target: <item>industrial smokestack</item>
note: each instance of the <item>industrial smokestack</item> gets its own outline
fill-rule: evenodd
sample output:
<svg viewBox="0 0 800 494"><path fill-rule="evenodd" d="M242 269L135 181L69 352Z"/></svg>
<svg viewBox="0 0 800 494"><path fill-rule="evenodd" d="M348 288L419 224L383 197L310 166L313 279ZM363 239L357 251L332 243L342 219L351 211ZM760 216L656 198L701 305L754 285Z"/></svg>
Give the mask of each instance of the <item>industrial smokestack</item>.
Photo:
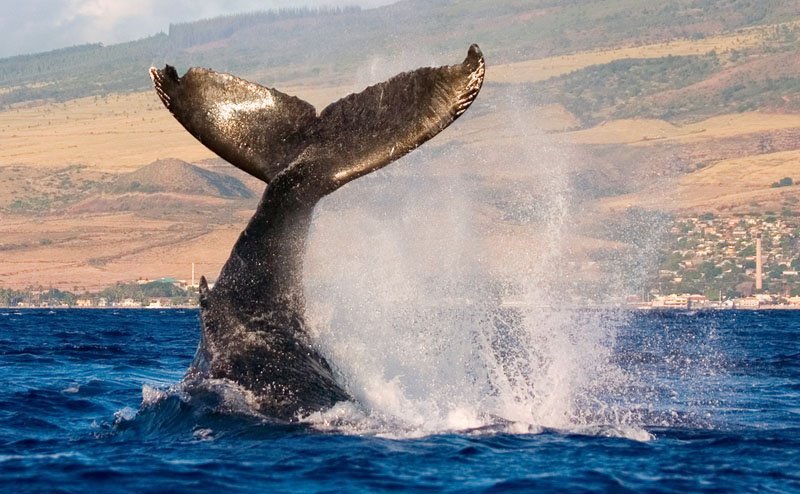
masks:
<svg viewBox="0 0 800 494"><path fill-rule="evenodd" d="M762 241L760 233L756 240L756 273L755 286L757 291L761 291L763 286L762 281Z"/></svg>

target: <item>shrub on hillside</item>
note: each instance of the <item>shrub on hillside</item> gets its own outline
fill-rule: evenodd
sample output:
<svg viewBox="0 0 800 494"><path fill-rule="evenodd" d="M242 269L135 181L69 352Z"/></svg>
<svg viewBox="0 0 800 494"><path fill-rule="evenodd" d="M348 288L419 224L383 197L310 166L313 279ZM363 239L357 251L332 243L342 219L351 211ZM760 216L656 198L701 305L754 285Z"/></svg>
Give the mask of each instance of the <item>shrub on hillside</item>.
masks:
<svg viewBox="0 0 800 494"><path fill-rule="evenodd" d="M785 177L780 180L780 181L772 183L771 187L775 188L788 186L792 186L794 183L793 179L789 177Z"/></svg>

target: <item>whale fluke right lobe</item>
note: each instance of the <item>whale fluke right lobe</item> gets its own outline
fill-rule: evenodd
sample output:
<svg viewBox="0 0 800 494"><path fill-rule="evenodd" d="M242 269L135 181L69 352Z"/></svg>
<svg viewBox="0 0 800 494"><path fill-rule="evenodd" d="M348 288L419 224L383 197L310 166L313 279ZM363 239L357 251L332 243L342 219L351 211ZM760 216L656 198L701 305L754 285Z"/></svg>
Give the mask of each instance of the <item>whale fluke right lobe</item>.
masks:
<svg viewBox="0 0 800 494"><path fill-rule="evenodd" d="M471 105L481 88L485 72L484 59L477 45L472 45L462 64L432 68L423 68L400 74L384 82L372 86L359 93L350 95L328 106L321 112L309 145L297 158L297 162L314 162L315 175L326 179L324 195L354 179L376 170L398 159L439 133L461 115Z"/></svg>

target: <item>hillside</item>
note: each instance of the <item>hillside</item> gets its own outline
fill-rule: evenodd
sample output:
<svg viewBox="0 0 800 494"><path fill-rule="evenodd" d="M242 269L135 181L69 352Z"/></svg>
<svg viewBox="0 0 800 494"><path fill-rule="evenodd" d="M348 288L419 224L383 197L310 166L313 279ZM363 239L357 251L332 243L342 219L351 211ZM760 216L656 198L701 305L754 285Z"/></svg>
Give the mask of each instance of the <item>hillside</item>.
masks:
<svg viewBox="0 0 800 494"><path fill-rule="evenodd" d="M4 285L21 287L44 283L72 290L98 290L113 283L140 277L161 278L165 273L185 278L193 261L205 272L216 272L225 260L228 247L219 249L218 245L229 246L255 206L263 184L226 164L221 166L216 160L198 166L175 159L157 161L133 171L120 174L98 172L88 166L46 167L0 166L0 251L4 255L0 267L0 279Z"/></svg>
<svg viewBox="0 0 800 494"><path fill-rule="evenodd" d="M800 69L797 62L800 50L800 5L791 1L750 2L742 0L676 1L656 7L645 1L607 0L600 2L539 0L534 2L473 0L458 2L406 0L378 9L292 9L236 15L170 26L169 32L132 42L109 46L85 45L45 53L0 59L0 108L17 108L49 102L147 90L150 85L146 71L149 66L169 63L183 70L191 65L211 67L269 85L304 87L341 87L344 94L403 69L461 56L464 46L479 40L495 70L490 79L504 84L525 85L531 104L559 104L578 118L583 127L618 118L657 118L679 123L727 113L758 110L781 113L800 109ZM405 40L425 40L412 50Z"/></svg>
<svg viewBox="0 0 800 494"><path fill-rule="evenodd" d="M479 42L487 57L487 83L470 111L440 136L386 170L353 183L322 204L317 225L336 248L312 244L308 262L324 272L333 261L328 256L345 252L353 259L370 259L372 235L412 239L424 231L439 233L447 245L462 245L459 235L471 231L470 246L482 249L480 267L500 278L544 270L541 262L560 266L556 275L566 284L596 293L609 284L636 285L644 272L657 268L658 247L675 216L797 214L800 185L800 5L791 1L679 0L659 7L643 0L570 1L566 0L433 2L409 0L378 9L299 10L241 15L172 26L168 33L121 45L93 45L0 60L0 216L1 285L21 287L34 282L96 288L110 282L146 276L184 277L192 260L213 278L254 207L264 185L222 162L190 136L163 107L149 87L147 67L168 62L182 70L191 65L208 66L260 81L312 102L318 108L392 74L415 66L459 62L470 42ZM786 176L795 179L790 187L772 187Z"/></svg>
<svg viewBox="0 0 800 494"><path fill-rule="evenodd" d="M0 211L13 214L55 214L92 212L97 213L116 211L130 211L130 207L124 205L140 203L135 210L172 210L179 212L190 205L195 208L198 204L228 202L251 204L256 198L254 191L260 191L260 182L229 166L222 167L223 173L210 169L213 165L207 163L205 168L176 159L162 159L130 172L118 174L100 173L87 166L48 167L31 169L20 165L0 167L0 190L5 201L0 201ZM167 196L175 199L169 208L164 200ZM141 201L131 200L137 196Z"/></svg>
<svg viewBox="0 0 800 494"><path fill-rule="evenodd" d="M161 159L132 172L118 176L108 186L108 191L116 193L137 192L153 193L158 192L166 192L182 194L190 194L214 197L250 199L254 196L253 192L249 189L239 180L233 177L207 170L178 159Z"/></svg>
<svg viewBox="0 0 800 494"><path fill-rule="evenodd" d="M143 90L149 87L145 68L169 62L182 69L194 64L234 73L268 84L327 81L335 84L350 83L352 75L371 65L383 76L390 64L407 68L429 64L434 57L449 58L461 54L463 47L480 40L488 58L499 64L547 58L603 49L648 45L682 39L701 41L709 37L755 26L774 25L798 18L800 5L790 0L759 2L743 0L676 0L656 7L650 1L606 0L601 2L544 0L495 2L488 0L444 1L408 0L377 9L291 10L245 14L170 26L169 32L132 42L109 46L85 45L47 53L0 59L0 107L45 99L65 100L108 93ZM767 42L772 50L782 43L789 45L796 39L794 27L780 27ZM419 45L409 50L408 40L417 40Z"/></svg>

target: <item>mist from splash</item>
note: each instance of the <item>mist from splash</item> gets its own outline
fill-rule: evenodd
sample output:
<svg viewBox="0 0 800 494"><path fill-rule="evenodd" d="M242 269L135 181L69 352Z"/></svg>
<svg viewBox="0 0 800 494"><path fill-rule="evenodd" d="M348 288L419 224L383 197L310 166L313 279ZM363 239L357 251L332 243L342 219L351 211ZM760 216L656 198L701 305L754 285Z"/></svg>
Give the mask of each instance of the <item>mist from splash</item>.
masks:
<svg viewBox="0 0 800 494"><path fill-rule="evenodd" d="M392 166L346 186L319 205L309 243L306 266L307 318L320 347L360 405L343 405L307 419L318 426L398 435L434 433L502 425L509 431L535 432L547 428L649 438L619 395L633 379L612 362L613 346L620 313L607 311L583 311L564 308L560 287L570 283L562 269L568 255L575 194L569 183L570 159L567 147L538 130L533 111L521 111L512 94L492 102L493 110L508 116L500 130L519 137L513 150L494 145L475 153L466 146L446 148L444 160L438 147L427 145ZM499 280L491 264L501 251L503 223L488 212L479 192L486 179L458 172L458 163L471 160L494 175L539 177L536 199L515 200L516 207L536 211L536 221L513 226L535 240L511 265L511 279ZM449 160L448 172L434 167ZM471 112L480 113L481 97Z"/></svg>

